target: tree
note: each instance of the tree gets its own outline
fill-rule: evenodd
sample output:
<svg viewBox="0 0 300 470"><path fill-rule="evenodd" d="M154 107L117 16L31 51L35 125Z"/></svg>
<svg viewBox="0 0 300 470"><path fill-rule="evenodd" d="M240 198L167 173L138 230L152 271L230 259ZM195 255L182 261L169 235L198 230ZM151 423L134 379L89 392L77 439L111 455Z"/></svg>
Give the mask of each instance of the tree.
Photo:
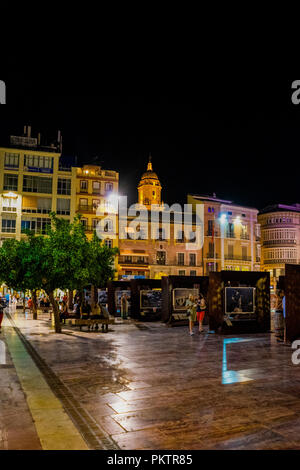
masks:
<svg viewBox="0 0 300 470"><path fill-rule="evenodd" d="M119 252L118 248L110 248L103 243L97 236L95 231L93 237L89 244L89 280L92 287L92 299L95 304L96 298L97 288L105 286L109 280L113 279L115 271L114 266L114 261L115 257Z"/></svg>

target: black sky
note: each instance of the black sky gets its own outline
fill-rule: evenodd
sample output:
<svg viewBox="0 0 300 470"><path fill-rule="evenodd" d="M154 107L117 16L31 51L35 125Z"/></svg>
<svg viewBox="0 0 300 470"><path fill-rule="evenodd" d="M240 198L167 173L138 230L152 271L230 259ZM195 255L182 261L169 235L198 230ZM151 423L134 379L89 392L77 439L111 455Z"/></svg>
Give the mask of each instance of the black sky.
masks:
<svg viewBox="0 0 300 470"><path fill-rule="evenodd" d="M105 168L120 171L120 193L128 195L130 204L136 201L136 187L147 163L149 151L152 155L153 166L161 181L163 188L163 200L168 203L185 203L187 193L215 193L220 197L260 209L273 202L291 203L300 202L298 164L300 153L300 108L291 105L289 84L292 80L283 81L273 88L267 88L267 81L247 92L235 87L221 91L213 86L191 90L186 88L155 90L148 87L144 90L128 90L113 88L106 90L103 86L99 95L91 88L91 94L79 95L67 88L49 92L49 88L19 87L7 80L7 105L0 107L0 144L4 144L9 134L20 134L25 124L31 124L34 136L38 131L50 138L60 129L63 135L63 154L76 155L79 163L88 163L97 156Z"/></svg>

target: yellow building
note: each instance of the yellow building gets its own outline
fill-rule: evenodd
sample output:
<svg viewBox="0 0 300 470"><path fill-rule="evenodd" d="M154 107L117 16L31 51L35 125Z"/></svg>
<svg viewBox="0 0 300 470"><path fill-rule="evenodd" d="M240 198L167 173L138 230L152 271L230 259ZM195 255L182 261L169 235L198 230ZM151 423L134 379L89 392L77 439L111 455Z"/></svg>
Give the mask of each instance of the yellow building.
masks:
<svg viewBox="0 0 300 470"><path fill-rule="evenodd" d="M203 274L206 275L212 271L230 270L245 271L260 271L260 226L257 221L258 209L246 207L232 203L234 202L218 199L215 194L212 196L198 196L188 195L188 204L192 204L194 211L196 204L204 204L204 245L201 254L203 266Z"/></svg>
<svg viewBox="0 0 300 470"><path fill-rule="evenodd" d="M82 215L81 221L85 228L87 237L91 239L100 221L105 218L103 239L106 245L110 247L118 247L118 216L117 211L118 203L119 175L116 171L106 170L96 165L85 165L81 168L76 168L76 212ZM117 257L116 259L116 270L117 268Z"/></svg>
<svg viewBox="0 0 300 470"><path fill-rule="evenodd" d="M75 216L76 193L76 167L65 166L61 160L61 136L59 131L57 141L48 146L42 145L40 133L36 139L31 136L31 126L25 126L23 136L11 136L9 146L0 148L0 236L1 242L7 238L14 238L21 239L23 229L30 229L38 233L45 233L47 226L50 222L49 213L54 210L61 218L71 219Z"/></svg>

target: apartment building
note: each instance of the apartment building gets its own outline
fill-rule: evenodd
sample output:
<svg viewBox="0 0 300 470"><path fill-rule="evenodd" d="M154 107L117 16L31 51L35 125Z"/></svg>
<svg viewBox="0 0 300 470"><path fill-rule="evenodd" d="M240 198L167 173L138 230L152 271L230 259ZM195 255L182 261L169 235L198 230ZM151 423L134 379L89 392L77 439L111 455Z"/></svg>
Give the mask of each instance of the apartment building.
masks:
<svg viewBox="0 0 300 470"><path fill-rule="evenodd" d="M192 205L194 212L196 209L196 205L201 203L204 207L204 244L200 254L203 266L203 275L207 275L212 271L232 270L241 271L260 271L260 226L257 219L258 210L254 208L246 207L236 204L230 201L217 198L216 193L211 196L207 195L188 195L188 204Z"/></svg>
<svg viewBox="0 0 300 470"><path fill-rule="evenodd" d="M39 233L45 233L47 226L50 222L49 214L52 210L57 213L60 217L72 220L75 214L76 196L76 168L64 162L62 156L62 139L59 131L56 141L47 146L43 141L40 134L36 138L31 136L31 126L25 126L23 136L10 136L9 145L0 148L0 238L1 242L7 238L15 238L20 239L24 230L29 229Z"/></svg>

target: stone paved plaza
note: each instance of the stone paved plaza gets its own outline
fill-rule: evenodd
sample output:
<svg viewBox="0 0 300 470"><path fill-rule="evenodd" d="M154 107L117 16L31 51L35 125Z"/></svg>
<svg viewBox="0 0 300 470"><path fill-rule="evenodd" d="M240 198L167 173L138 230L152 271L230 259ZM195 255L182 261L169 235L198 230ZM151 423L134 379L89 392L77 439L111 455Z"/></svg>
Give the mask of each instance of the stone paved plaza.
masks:
<svg viewBox="0 0 300 470"><path fill-rule="evenodd" d="M190 337L186 327L170 328L161 323L131 323L111 325L108 333L80 331L69 326L64 327L61 336L54 333L47 315L36 321L19 313L5 319L1 337L6 341L6 364L0 365L0 449L151 449L181 450L198 449L300 449L300 366L294 366L291 361L292 349L277 342L272 334L234 337L227 337L206 334Z"/></svg>

